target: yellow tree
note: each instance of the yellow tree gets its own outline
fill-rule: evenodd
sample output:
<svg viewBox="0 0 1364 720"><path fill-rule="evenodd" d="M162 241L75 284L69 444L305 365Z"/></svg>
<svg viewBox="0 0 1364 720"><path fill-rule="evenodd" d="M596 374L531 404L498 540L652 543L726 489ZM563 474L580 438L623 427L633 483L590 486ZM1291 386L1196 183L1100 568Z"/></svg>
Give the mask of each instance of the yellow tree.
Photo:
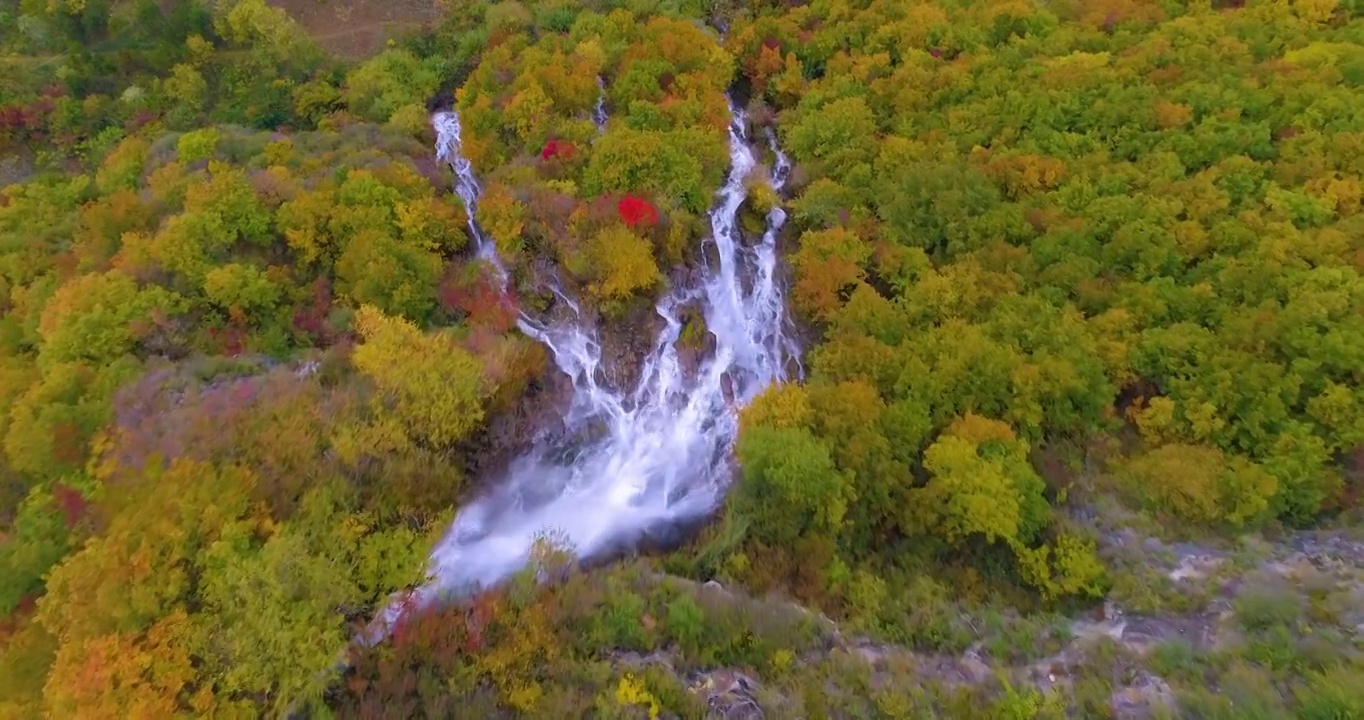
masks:
<svg viewBox="0 0 1364 720"><path fill-rule="evenodd" d="M758 427L767 427L777 429L809 428L813 415L809 394L805 386L793 384L772 385L755 398L740 414L740 426L742 431Z"/></svg>
<svg viewBox="0 0 1364 720"><path fill-rule="evenodd" d="M591 285L592 293L607 306L617 305L627 300L636 293L653 287L662 280L662 276L653 257L650 244L623 226L613 225L600 232L593 240L588 251L595 281Z"/></svg>
<svg viewBox="0 0 1364 720"><path fill-rule="evenodd" d="M1169 513L1185 522L1239 526L1263 517L1270 507L1271 500L1279 489L1276 478L1259 465L1239 456L1226 454L1217 448L1171 442L1126 462L1121 473L1131 490L1153 509Z"/></svg>
<svg viewBox="0 0 1364 720"><path fill-rule="evenodd" d="M177 611L159 621L144 635L121 633L96 637L80 643L66 643L58 651L44 689L44 699L49 713L55 717L95 719L108 717L149 718L190 717L189 706L201 713L212 708L212 693L204 689L191 699L190 692L197 675L191 660L193 627L184 611Z"/></svg>
<svg viewBox="0 0 1364 720"><path fill-rule="evenodd" d="M912 492L910 507L919 513L912 523L954 545L963 545L970 537L983 537L987 542L1026 543L1047 526L1050 510L1043 496L1044 483L1028 463L1026 444L1019 440L1007 424L968 413L954 422L924 453L924 466L932 476L927 485Z"/></svg>
<svg viewBox="0 0 1364 720"><path fill-rule="evenodd" d="M827 230L808 232L802 236L799 249L791 259L796 280L792 290L796 303L818 320L829 320L842 305L841 293L865 279L864 265L870 260L872 253L871 247L865 243L853 232L845 228L833 228Z"/></svg>
<svg viewBox="0 0 1364 720"><path fill-rule="evenodd" d="M411 436L435 446L448 446L461 440L480 425L484 416L484 403L491 393L480 362L447 333L424 333L411 323L401 318L387 316L372 306L365 305L357 312L355 326L365 342L354 351L353 360L356 367L375 382L381 402L397 416Z"/></svg>
<svg viewBox="0 0 1364 720"><path fill-rule="evenodd" d="M477 219L482 228L492 237L500 253L515 258L524 247L522 235L525 225L526 206L517 200L511 188L500 183L489 183L477 208Z"/></svg>

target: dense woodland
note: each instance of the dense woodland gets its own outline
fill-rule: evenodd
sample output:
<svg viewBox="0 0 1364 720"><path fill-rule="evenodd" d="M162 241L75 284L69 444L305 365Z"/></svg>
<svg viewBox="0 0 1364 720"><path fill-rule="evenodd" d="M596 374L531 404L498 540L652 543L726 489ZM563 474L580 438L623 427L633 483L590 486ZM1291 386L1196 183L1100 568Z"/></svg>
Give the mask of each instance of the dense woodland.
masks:
<svg viewBox="0 0 1364 720"><path fill-rule="evenodd" d="M314 717L705 717L688 674L737 667L765 680L768 717L1110 717L1109 692L1136 666L1174 683L1182 717L1364 719L1362 630L1339 629L1338 595L1238 597L1243 643L1210 651L1171 644L1140 660L1103 650L1066 692L1042 692L1006 673L963 687L911 666L871 671L829 649L831 627L923 654L984 653L994 667L1040 658L1064 642L1058 621L1109 599L1151 612L1193 611L1190 601L1105 549L1106 533L1122 523L1163 538L1201 541L1359 527L1364 448L1364 7L1355 0L929 0L450 2L440 22L359 63L339 62L264 0L156 3L149 0L0 1L0 360L0 718L254 717L301 710ZM755 175L744 217L751 230L776 202L793 215L783 239L792 311L806 336L807 381L771 389L742 412L736 483L722 512L683 548L537 583L535 569L567 562L572 550L547 544L523 575L470 601L407 616L388 643L363 651L347 645L393 592L419 584L428 552L484 469L525 440L554 382L544 349L514 329L514 309L543 307L549 273L589 305L607 331L645 317L674 269L693 262L727 164L728 93L746 103L754 128L771 127L796 165L784 199ZM433 149L428 103L451 93L485 191L476 219L495 241L513 279L505 294L471 253L466 213ZM671 663L630 669L620 658L667 651ZM691 316L682 341L703 346L703 321ZM602 92L611 119L600 132L591 114Z"/></svg>

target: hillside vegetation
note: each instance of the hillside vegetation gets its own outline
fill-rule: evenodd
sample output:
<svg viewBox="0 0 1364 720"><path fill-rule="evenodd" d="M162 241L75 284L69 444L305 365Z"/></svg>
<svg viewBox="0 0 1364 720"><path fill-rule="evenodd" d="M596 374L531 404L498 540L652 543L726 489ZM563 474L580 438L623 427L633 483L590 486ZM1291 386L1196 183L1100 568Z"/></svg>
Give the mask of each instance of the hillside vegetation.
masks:
<svg viewBox="0 0 1364 720"><path fill-rule="evenodd" d="M517 717L1032 718L1037 717L1364 718L1364 544L1358 542L1364 449L1364 8L1356 1L932 0L448 2L441 19L363 61L340 61L263 0L0 2L0 179L0 290L0 718L260 717L292 710L318 717ZM741 413L738 478L721 513L684 547L603 567L566 569L573 550L547 540L517 579L466 602L409 614L378 648L347 647L391 595L420 583L426 556L468 492L554 416L561 386L543 348L514 329L516 308L542 308L553 276L626 348L670 278L696 264L711 201L727 169L728 96L744 104L755 131L770 128L796 165L782 198L755 173L743 219L750 233L777 202L792 214L782 241L792 308L807 336L805 382L770 389ZM466 210L434 155L428 101L452 101L485 192L475 218L495 241L512 277L505 294L471 252ZM704 321L688 315L681 342L704 354ZM611 119L599 130L592 116L600 96Z"/></svg>

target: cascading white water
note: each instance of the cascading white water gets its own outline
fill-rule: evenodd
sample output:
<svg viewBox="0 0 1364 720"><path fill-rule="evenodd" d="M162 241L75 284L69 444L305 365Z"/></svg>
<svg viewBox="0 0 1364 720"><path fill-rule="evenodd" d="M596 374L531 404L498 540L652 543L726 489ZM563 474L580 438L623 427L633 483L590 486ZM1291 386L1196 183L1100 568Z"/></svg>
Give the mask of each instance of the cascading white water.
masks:
<svg viewBox="0 0 1364 720"><path fill-rule="evenodd" d="M665 325L644 363L637 387L615 392L600 383L601 349L593 329L582 327L576 305L556 289L572 310L570 319L551 323L521 316L520 330L547 345L559 369L572 378L574 395L566 418L570 437L592 437L567 447L537 447L511 465L504 480L460 510L450 531L431 555L430 583L400 605L424 605L438 595L463 593L498 582L525 565L536 541L547 533L566 541L579 559L637 542L644 534L699 519L716 509L733 474L732 446L737 434L737 411L771 383L786 381L788 360L798 362L798 348L787 331L783 294L777 278L776 237L787 216L779 207L769 212L763 237L752 246L743 244L736 217L747 196L745 180L757 163L745 131L745 117L735 110L729 132L731 170L710 214L714 253L701 287L676 287L655 306ZM494 245L473 220L480 189L469 161L460 154L461 130L458 115L448 111L432 118L439 138L438 157L450 163L457 176L456 190L467 206L478 255L506 277ZM693 375L683 374L676 350L682 324L676 313L683 305L699 302L716 350ZM780 190L790 167L770 131L767 138L777 159L767 181ZM396 602L378 618L385 630L402 610Z"/></svg>
<svg viewBox="0 0 1364 720"><path fill-rule="evenodd" d="M596 81L598 86L598 97L593 112L593 119L599 132L604 132L608 117L605 105L606 98L605 85L602 78L598 76Z"/></svg>

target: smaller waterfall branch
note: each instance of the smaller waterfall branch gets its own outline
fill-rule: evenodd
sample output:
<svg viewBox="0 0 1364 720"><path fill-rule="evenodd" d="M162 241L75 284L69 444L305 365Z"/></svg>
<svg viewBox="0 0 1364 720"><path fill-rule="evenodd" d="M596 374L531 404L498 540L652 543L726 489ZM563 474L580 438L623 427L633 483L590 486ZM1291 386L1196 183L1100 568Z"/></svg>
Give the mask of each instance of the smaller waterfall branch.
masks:
<svg viewBox="0 0 1364 720"><path fill-rule="evenodd" d="M455 174L455 191L463 203L467 214L467 226L474 241L477 257L490 263L498 273L500 282L505 286L508 274L497 254L495 242L479 227L476 218L478 201L482 193L482 189L474 173L472 164L462 153L462 128L458 114L454 110L435 114L431 120L438 139L436 150L437 159L450 165Z"/></svg>
<svg viewBox="0 0 1364 720"><path fill-rule="evenodd" d="M606 102L606 93L604 81L599 75L597 78L598 94L598 98L593 113L593 118L599 133L605 132L605 128L608 120L608 116L605 104Z"/></svg>
<svg viewBox="0 0 1364 720"><path fill-rule="evenodd" d="M804 381L805 373L799 345L796 339L794 318L784 312L786 306L783 285L775 276L769 285L775 294L771 300L782 313L780 331L767 337L767 341L772 343L772 356L778 358L781 363L778 376L781 381L787 381L786 368L794 364L796 381ZM779 254L777 250L777 241L787 219L786 211L780 207L774 207L769 212L762 241L757 250L759 264L766 272L776 274L780 269ZM763 132L774 158L770 181L773 189L781 199L786 200L785 186L792 168L789 158L780 147L775 131L772 126L766 126Z"/></svg>

